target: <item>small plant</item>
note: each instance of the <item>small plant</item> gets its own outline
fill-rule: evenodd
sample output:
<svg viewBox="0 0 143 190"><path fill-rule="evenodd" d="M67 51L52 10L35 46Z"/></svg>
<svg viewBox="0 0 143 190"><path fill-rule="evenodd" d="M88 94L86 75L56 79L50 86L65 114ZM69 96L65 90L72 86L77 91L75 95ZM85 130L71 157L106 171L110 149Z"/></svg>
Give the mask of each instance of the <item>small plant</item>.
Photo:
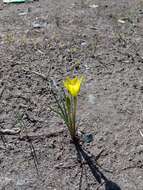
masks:
<svg viewBox="0 0 143 190"><path fill-rule="evenodd" d="M80 91L81 85L83 81L83 77L77 77L77 76L72 79L68 77L66 79L63 83L65 90L66 88L66 93L64 89L61 90L60 93L56 93L52 90L51 89L54 98L56 102L57 108L56 110L54 109L51 110L53 111L59 115L64 121L66 125L67 126L70 133L72 139L75 140L76 138L76 134L77 130L76 121L77 103L78 99L77 97Z"/></svg>
<svg viewBox="0 0 143 190"><path fill-rule="evenodd" d="M7 33L4 38L4 42L10 45L11 43L12 45L15 41L15 38L13 34L11 33Z"/></svg>

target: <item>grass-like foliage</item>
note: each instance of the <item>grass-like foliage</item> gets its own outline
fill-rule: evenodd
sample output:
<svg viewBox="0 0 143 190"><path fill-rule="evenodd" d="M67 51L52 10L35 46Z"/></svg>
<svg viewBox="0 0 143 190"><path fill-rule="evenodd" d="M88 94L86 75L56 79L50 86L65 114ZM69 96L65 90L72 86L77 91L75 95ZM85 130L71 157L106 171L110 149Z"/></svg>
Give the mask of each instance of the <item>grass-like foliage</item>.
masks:
<svg viewBox="0 0 143 190"><path fill-rule="evenodd" d="M56 103L56 108L51 108L52 112L53 111L61 117L68 128L70 134L72 139L74 140L76 137L77 128L76 124L76 120L77 104L78 99L77 97L80 91L81 85L83 81L83 78L81 77L75 77L72 79L68 77L67 77L65 81L63 83L63 87L65 87L57 91L53 90L53 88L51 88L51 91Z"/></svg>

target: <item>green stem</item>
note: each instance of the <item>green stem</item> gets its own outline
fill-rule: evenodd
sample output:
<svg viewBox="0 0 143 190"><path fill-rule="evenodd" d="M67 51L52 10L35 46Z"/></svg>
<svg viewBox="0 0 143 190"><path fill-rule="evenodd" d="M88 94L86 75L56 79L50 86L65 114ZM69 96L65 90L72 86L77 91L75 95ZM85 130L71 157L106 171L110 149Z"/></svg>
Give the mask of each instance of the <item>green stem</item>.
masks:
<svg viewBox="0 0 143 190"><path fill-rule="evenodd" d="M74 97L73 98L73 123L72 127L73 133L73 137L75 137L76 131L76 117L77 103L77 96L76 96Z"/></svg>
<svg viewBox="0 0 143 190"><path fill-rule="evenodd" d="M72 127L72 123L71 112L71 99L69 97L69 103L68 100L66 101L67 113L68 121L68 125L67 125L70 131ZM67 96L67 98L68 98L68 97Z"/></svg>

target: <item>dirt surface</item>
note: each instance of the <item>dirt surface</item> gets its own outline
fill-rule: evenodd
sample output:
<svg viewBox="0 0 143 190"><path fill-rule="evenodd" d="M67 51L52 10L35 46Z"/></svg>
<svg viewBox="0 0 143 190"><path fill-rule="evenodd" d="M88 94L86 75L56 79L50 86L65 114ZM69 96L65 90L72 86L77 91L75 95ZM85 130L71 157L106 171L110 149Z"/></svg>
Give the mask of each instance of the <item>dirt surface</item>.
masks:
<svg viewBox="0 0 143 190"><path fill-rule="evenodd" d="M24 113L23 122L27 129L30 141L27 139L25 134L1 136L0 145L0 190L7 190L123 190L143 190L143 138L140 133L140 129L143 133L143 0L43 0L27 3L19 4L4 4L0 1L0 118L0 125L1 129L11 129L21 127L17 115ZM82 88L79 98L78 113L78 120L79 132L86 135L93 134L93 140L90 144L85 142L80 146L75 147L71 141L67 130L60 119L59 119L51 112L48 105L52 105L52 98L49 92L48 86L51 79L59 83L68 75L74 73L85 76L85 83ZM38 176L33 159L32 144L36 152L38 164Z"/></svg>

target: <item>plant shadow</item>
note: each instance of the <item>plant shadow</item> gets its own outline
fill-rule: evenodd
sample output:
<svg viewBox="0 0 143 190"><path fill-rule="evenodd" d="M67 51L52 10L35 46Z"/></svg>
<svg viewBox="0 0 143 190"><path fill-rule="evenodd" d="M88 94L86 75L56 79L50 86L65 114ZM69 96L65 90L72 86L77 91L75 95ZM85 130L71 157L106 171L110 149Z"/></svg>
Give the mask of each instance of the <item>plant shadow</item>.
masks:
<svg viewBox="0 0 143 190"><path fill-rule="evenodd" d="M92 156L87 153L87 151L83 149L82 145L81 145L77 142L74 143L74 144L76 148L78 160L80 162L85 161L88 166L89 166L90 170L92 173L94 177L99 184L99 186L102 185L100 186L104 185L105 190L121 190L121 188L115 183L108 179L107 178L100 170L98 165L97 164L97 159L93 154Z"/></svg>

